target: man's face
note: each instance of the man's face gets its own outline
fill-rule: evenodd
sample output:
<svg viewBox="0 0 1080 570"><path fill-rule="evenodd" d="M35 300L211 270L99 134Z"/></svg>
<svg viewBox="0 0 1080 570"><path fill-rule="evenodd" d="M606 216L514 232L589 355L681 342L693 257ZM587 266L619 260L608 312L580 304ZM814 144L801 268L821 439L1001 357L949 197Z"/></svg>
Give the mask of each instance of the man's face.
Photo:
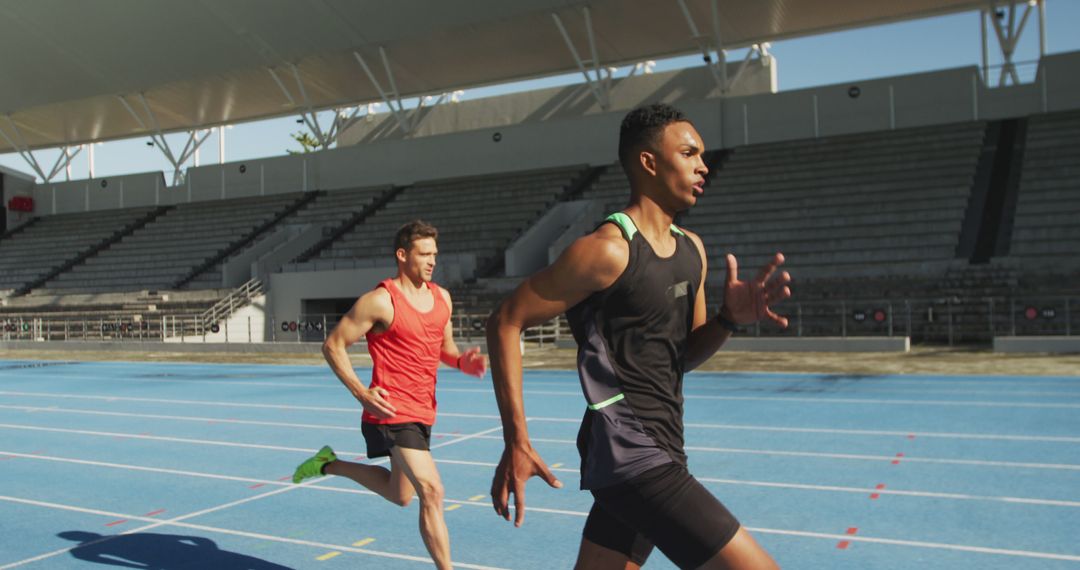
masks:
<svg viewBox="0 0 1080 570"><path fill-rule="evenodd" d="M675 122L666 126L655 149L650 153L654 155L655 176L659 186L666 190L663 195L655 198L676 211L684 210L694 205L698 196L702 195L706 175L708 170L703 161L704 145L700 135L689 122Z"/></svg>
<svg viewBox="0 0 1080 570"><path fill-rule="evenodd" d="M403 273L409 278L421 280L426 283L432 281L438 250L435 238L419 238L413 241L410 250L398 249L396 255Z"/></svg>

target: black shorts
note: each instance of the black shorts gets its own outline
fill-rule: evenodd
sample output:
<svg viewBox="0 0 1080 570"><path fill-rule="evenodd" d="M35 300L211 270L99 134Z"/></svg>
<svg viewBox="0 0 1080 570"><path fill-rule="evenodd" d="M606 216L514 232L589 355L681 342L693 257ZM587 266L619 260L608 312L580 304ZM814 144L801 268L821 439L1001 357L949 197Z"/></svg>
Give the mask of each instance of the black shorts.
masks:
<svg viewBox="0 0 1080 570"><path fill-rule="evenodd" d="M734 516L679 463L670 463L652 469L623 483L591 491L595 500L585 525L583 537L594 544L626 554L631 561L643 566L654 545L679 568L697 568L709 560L731 540L741 526Z"/></svg>
<svg viewBox="0 0 1080 570"><path fill-rule="evenodd" d="M367 445L367 458L390 456L390 449L396 446L427 451L430 447L431 426L418 423L376 424L362 422L362 432Z"/></svg>

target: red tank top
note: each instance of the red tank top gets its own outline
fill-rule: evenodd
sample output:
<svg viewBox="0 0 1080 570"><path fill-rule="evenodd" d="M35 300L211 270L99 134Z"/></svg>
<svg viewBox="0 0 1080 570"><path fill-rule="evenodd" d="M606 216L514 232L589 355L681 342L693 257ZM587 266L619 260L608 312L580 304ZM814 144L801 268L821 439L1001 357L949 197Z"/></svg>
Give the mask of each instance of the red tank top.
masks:
<svg viewBox="0 0 1080 570"><path fill-rule="evenodd" d="M389 401L397 410L392 418L378 418L364 411L362 421L375 424L385 424L417 422L427 425L434 425L436 410L436 373L439 365L445 329L450 316L450 310L438 287L433 283L427 283L435 302L428 312L417 311L408 301L393 279L386 279L377 285L388 290L394 309L394 318L388 329L380 333L368 332L366 336L369 352L373 361L373 373L370 387L381 387L389 391Z"/></svg>

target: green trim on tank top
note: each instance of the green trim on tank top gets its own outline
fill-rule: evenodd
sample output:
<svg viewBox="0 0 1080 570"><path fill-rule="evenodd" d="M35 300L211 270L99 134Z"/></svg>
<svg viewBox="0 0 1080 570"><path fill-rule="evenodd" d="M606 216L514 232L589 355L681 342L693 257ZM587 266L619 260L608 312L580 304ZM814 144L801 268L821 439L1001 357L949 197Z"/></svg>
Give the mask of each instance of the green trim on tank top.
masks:
<svg viewBox="0 0 1080 570"><path fill-rule="evenodd" d="M600 403L591 404L587 407L590 409L596 411L615 403L624 399L625 395L621 393Z"/></svg>
<svg viewBox="0 0 1080 570"><path fill-rule="evenodd" d="M622 212L617 212L611 214L605 218L605 222L613 222L621 229L627 241L631 241L638 230L632 219L626 214ZM686 236L683 231L673 224L670 224L670 232L675 235Z"/></svg>

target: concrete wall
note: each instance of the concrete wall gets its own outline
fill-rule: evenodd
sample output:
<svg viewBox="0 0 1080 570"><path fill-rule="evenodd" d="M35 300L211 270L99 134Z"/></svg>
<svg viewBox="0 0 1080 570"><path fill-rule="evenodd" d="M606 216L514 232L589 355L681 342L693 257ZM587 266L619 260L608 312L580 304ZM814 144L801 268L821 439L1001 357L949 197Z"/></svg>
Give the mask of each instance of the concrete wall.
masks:
<svg viewBox="0 0 1080 570"><path fill-rule="evenodd" d="M1080 336L1030 336L1028 337L994 337L993 342L993 351L1000 353L1080 353Z"/></svg>

